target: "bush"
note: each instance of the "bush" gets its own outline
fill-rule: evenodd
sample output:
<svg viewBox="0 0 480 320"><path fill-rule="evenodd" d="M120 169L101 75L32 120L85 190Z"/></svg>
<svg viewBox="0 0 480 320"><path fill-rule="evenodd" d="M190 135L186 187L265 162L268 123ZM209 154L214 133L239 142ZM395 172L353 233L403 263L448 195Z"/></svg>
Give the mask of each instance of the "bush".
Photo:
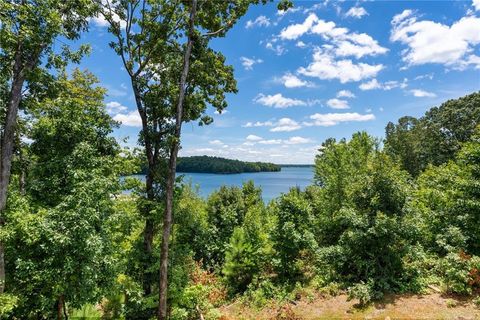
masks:
<svg viewBox="0 0 480 320"><path fill-rule="evenodd" d="M441 259L438 265L438 270L445 282L447 292L468 295L472 294L474 289L480 288L480 257L468 255L462 251L458 253L449 253L445 258Z"/></svg>
<svg viewBox="0 0 480 320"><path fill-rule="evenodd" d="M372 300L375 295L372 295L372 288L371 284L366 284L362 282L356 284L348 289L348 301L355 299L359 299L359 306L363 307L367 304L372 301Z"/></svg>

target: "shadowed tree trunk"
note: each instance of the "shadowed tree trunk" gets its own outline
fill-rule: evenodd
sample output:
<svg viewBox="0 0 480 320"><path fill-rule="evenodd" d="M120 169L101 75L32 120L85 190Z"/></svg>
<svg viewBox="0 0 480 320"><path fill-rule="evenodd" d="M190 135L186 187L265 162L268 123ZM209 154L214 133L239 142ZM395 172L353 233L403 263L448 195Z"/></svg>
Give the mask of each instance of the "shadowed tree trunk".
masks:
<svg viewBox="0 0 480 320"><path fill-rule="evenodd" d="M176 166L180 142L184 102L186 85L190 62L190 58L193 44L195 19L197 7L197 0L192 0L191 5L189 21L189 26L188 39L184 54L183 68L179 85L179 94L176 109L175 128L172 147L170 153L168 168L168 173L166 189L166 196L161 249L160 266L159 297L158 320L167 320L167 302L168 280L168 263L169 241L172 225L173 199L176 174Z"/></svg>
<svg viewBox="0 0 480 320"><path fill-rule="evenodd" d="M2 228L5 224L4 212L6 208L8 188L10 178L15 134L18 110L21 99L23 85L25 80L24 69L22 62L22 44L19 42L15 55L15 59L13 69L13 76L10 94L3 126L3 130L0 145L1 150L0 169L0 228ZM0 241L0 294L4 292L5 288L5 271L4 248L4 243Z"/></svg>

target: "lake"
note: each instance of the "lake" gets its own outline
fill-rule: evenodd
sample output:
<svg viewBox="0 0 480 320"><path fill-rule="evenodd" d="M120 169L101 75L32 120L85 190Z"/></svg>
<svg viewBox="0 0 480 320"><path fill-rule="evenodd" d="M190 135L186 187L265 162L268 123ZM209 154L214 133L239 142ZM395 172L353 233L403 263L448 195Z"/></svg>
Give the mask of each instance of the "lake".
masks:
<svg viewBox="0 0 480 320"><path fill-rule="evenodd" d="M311 167L282 167L281 171L277 172L264 172L252 173L230 174L193 173L179 173L176 175L183 175L186 183L191 182L192 186L198 186L200 195L206 198L209 194L218 189L223 185L234 186L241 186L245 181L253 180L256 186L262 188L262 197L266 203L284 193L288 192L291 187L299 186L302 190L313 183L313 166ZM135 175L144 182L145 177L142 175Z"/></svg>

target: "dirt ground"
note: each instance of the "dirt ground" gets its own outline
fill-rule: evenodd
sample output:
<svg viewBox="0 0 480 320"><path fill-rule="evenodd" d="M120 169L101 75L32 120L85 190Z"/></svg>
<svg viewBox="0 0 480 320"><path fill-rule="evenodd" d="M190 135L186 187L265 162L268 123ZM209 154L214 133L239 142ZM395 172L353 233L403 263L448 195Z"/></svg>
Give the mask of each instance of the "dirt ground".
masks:
<svg viewBox="0 0 480 320"><path fill-rule="evenodd" d="M220 308L222 315L222 320L245 319L285 320L330 319L380 319L384 320L405 319L433 319L480 320L480 308L475 305L471 299L448 296L436 293L425 295L393 295L387 296L380 302L374 303L362 309L355 306L356 301L347 301L347 296L343 294L333 297L319 297L312 299L303 298L298 301L287 303L283 305L271 305L261 309L250 308L238 303Z"/></svg>

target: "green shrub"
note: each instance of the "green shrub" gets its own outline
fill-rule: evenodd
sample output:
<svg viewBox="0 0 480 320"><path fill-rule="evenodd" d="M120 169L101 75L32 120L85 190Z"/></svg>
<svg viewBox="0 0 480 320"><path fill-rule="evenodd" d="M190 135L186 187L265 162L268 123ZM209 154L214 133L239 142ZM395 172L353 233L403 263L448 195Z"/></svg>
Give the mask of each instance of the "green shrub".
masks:
<svg viewBox="0 0 480 320"><path fill-rule="evenodd" d="M463 252L457 253L452 252L440 260L438 266L438 270L444 281L446 286L446 291L450 293L454 293L468 295L472 294L474 288L480 288L480 257L474 256L473 257L468 255Z"/></svg>

